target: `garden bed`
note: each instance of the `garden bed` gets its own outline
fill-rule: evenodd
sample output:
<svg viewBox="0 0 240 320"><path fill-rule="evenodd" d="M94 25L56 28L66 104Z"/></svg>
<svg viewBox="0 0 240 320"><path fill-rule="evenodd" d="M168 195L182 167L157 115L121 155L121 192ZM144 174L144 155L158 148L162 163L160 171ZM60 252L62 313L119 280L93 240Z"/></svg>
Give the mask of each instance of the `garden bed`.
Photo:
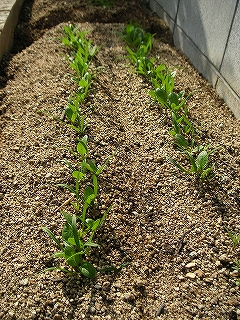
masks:
<svg viewBox="0 0 240 320"><path fill-rule="evenodd" d="M225 104L178 50L172 46L170 34L165 25L139 1L123 1L111 8L95 7L84 1L75 1L71 3L37 0L25 2L19 24L16 30L15 53L5 57L1 64L0 117L1 174L0 178L1 240L1 319L179 319L240 319L239 287L236 283L238 274L232 270L239 257L239 246L235 248L226 230L240 234L239 214L240 210L239 192L240 162L239 123ZM92 250L91 259L96 268L130 263L119 272L101 273L93 280L77 275L66 275L57 271L40 273L46 268L59 264L59 260L50 257L57 250L54 242L42 231L42 226L49 228L55 235L60 236L64 220L59 207L71 197L70 193L55 185L59 183L72 183L71 175L62 160L74 161L67 148L74 148L77 136L69 127L51 117L50 113L60 118L75 87L69 75L72 71L64 56L65 50L61 42L64 26L69 22L74 22L82 30L89 30L88 38L96 45L101 47L96 57L92 59L91 70L97 74L92 83L92 89L83 105L89 125L85 132L88 136L90 156L100 164L117 149L117 152L99 178L100 189L96 215L104 212L109 205L113 205L95 239L102 247ZM219 148L211 157L215 163L214 178L210 181L202 181L179 171L166 159L166 155L179 160L179 155L168 132L172 125L167 111L151 99L149 92L153 87L145 78L137 74L127 58L126 44L119 35L131 18L156 35L151 55L156 58L156 64L165 63L168 67L178 66L175 81L177 91L195 92L187 102L190 117L199 129L202 142ZM70 205L65 205L64 210L71 211Z"/></svg>

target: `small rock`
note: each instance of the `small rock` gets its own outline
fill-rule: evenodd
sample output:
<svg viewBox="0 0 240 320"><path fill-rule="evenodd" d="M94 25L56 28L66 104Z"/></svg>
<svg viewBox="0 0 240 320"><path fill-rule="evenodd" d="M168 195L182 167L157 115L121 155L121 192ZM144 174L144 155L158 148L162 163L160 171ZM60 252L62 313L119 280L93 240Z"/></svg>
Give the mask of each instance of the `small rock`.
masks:
<svg viewBox="0 0 240 320"><path fill-rule="evenodd" d="M159 308L156 313L156 316L159 316L164 313L165 304L162 304Z"/></svg>
<svg viewBox="0 0 240 320"><path fill-rule="evenodd" d="M229 274L234 277L238 277L239 275L239 274L238 270L235 270Z"/></svg>
<svg viewBox="0 0 240 320"><path fill-rule="evenodd" d="M190 279L195 279L196 275L197 274L193 273L190 272L188 273L184 276Z"/></svg>
<svg viewBox="0 0 240 320"><path fill-rule="evenodd" d="M111 282L107 281L103 283L102 287L103 291L109 291L110 289L111 284L109 283Z"/></svg>
<svg viewBox="0 0 240 320"><path fill-rule="evenodd" d="M228 304L231 306L237 306L239 304L239 300L235 298L231 298L228 300Z"/></svg>
<svg viewBox="0 0 240 320"><path fill-rule="evenodd" d="M221 266L221 263L218 259L215 263L217 267L218 265L218 267Z"/></svg>
<svg viewBox="0 0 240 320"><path fill-rule="evenodd" d="M135 283L136 287L141 288L141 287L145 287L146 283L145 281L139 278L138 277L135 281Z"/></svg>
<svg viewBox="0 0 240 320"><path fill-rule="evenodd" d="M121 282L119 281L116 282L112 285L116 288L120 288L121 286Z"/></svg>
<svg viewBox="0 0 240 320"><path fill-rule="evenodd" d="M26 278L20 281L20 285L27 286L29 281L28 278Z"/></svg>
<svg viewBox="0 0 240 320"><path fill-rule="evenodd" d="M213 282L213 278L205 278L204 281L208 283L212 283Z"/></svg>
<svg viewBox="0 0 240 320"><path fill-rule="evenodd" d="M202 278L204 274L202 270L199 269L195 271L195 274L200 278Z"/></svg>
<svg viewBox="0 0 240 320"><path fill-rule="evenodd" d="M229 260L226 254L222 254L219 258L220 262L228 262Z"/></svg>
<svg viewBox="0 0 240 320"><path fill-rule="evenodd" d="M55 314L53 318L53 320L62 320L62 316L58 314Z"/></svg>
<svg viewBox="0 0 240 320"><path fill-rule="evenodd" d="M89 309L89 313L92 314L94 314L96 311L94 307L90 307Z"/></svg>
<svg viewBox="0 0 240 320"><path fill-rule="evenodd" d="M196 266L196 263L195 262L191 262L189 263L184 267L188 269L192 268Z"/></svg>
<svg viewBox="0 0 240 320"><path fill-rule="evenodd" d="M97 284L95 286L94 284L94 288L97 290L100 290L101 289L101 285Z"/></svg>
<svg viewBox="0 0 240 320"><path fill-rule="evenodd" d="M10 317L14 317L15 315L15 313L14 312L10 310L8 313Z"/></svg>
<svg viewBox="0 0 240 320"><path fill-rule="evenodd" d="M178 279L181 281L185 279L184 276L180 275L179 277L178 275Z"/></svg>
<svg viewBox="0 0 240 320"><path fill-rule="evenodd" d="M107 295L106 298L106 300L110 302L114 301L114 297L111 295Z"/></svg>
<svg viewBox="0 0 240 320"><path fill-rule="evenodd" d="M204 309L204 305L200 304L199 303L198 308L199 310L203 310Z"/></svg>
<svg viewBox="0 0 240 320"><path fill-rule="evenodd" d="M126 301L134 301L135 299L134 295L131 293L125 293L123 296L123 300Z"/></svg>
<svg viewBox="0 0 240 320"><path fill-rule="evenodd" d="M198 256L197 252L193 251L188 255L192 258L196 258Z"/></svg>
<svg viewBox="0 0 240 320"><path fill-rule="evenodd" d="M50 172L46 174L45 177L46 178L50 178L52 175Z"/></svg>

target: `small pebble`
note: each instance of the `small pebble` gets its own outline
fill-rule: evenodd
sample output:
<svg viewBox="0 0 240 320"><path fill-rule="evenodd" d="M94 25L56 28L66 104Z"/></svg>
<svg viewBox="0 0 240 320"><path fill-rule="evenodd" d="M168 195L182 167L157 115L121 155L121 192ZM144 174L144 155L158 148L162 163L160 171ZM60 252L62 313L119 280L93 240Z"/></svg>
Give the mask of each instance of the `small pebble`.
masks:
<svg viewBox="0 0 240 320"><path fill-rule="evenodd" d="M196 263L195 262L192 262L188 263L185 267L188 269L192 268L196 266Z"/></svg>
<svg viewBox="0 0 240 320"><path fill-rule="evenodd" d="M195 273L198 277L202 278L204 274L202 270L199 269L195 271Z"/></svg>
<svg viewBox="0 0 240 320"><path fill-rule="evenodd" d="M190 279L195 279L196 275L197 274L193 273L190 272L185 275L185 276Z"/></svg>
<svg viewBox="0 0 240 320"><path fill-rule="evenodd" d="M29 281L28 278L26 278L20 281L20 285L27 286Z"/></svg>
<svg viewBox="0 0 240 320"><path fill-rule="evenodd" d="M95 286L94 284L94 288L97 290L100 290L101 289L101 285L97 284Z"/></svg>
<svg viewBox="0 0 240 320"><path fill-rule="evenodd" d="M45 177L46 178L50 178L52 175L50 172L46 174Z"/></svg>

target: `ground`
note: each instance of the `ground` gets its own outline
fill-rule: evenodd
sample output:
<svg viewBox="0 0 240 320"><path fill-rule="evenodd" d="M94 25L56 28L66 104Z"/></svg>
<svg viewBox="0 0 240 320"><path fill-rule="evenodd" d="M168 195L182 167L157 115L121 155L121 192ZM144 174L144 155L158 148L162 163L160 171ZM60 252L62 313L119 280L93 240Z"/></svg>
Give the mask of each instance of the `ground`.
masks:
<svg viewBox="0 0 240 320"><path fill-rule="evenodd" d="M116 1L111 9L91 5L89 1L70 1L26 0L16 30L13 52L5 56L0 66L0 153L1 267L0 290L1 302L0 319L96 319L179 319L240 319L239 288L236 284L237 275L232 268L239 257L239 247L234 248L225 228L240 233L239 212L240 132L239 123L211 86L197 72L182 53L173 46L170 33L165 24L140 1ZM69 127L53 118L51 114L60 117L75 87L69 75L72 71L64 55L65 50L61 43L63 27L70 22L75 23L83 30L90 30L88 37L101 48L96 58L92 60L92 70L98 71L93 81L92 89L83 106L89 122L87 130L91 157L100 163L117 149L116 154L100 177L100 194L97 201L98 213L102 213L109 205L113 206L95 240L102 246L92 252L91 260L97 268L129 262L128 266L117 273L99 273L96 279L90 280L77 275L67 276L57 271L41 273L46 267L59 264L58 259L51 258L57 247L41 228L46 225L56 236L60 235L64 220L58 207L71 197L70 193L55 185L59 183L71 183L71 175L62 160L74 161L67 148L76 146L76 135ZM214 178L209 182L202 182L179 171L167 161L166 154L176 159L179 154L175 149L168 131L172 127L168 112L150 98L149 91L152 85L135 73L126 55L125 42L118 36L130 19L137 21L146 29L156 34L152 56L157 58L156 63L164 62L170 67L177 66L176 89L194 93L187 103L190 117L199 130L202 142L220 148L211 156L215 163ZM67 204L63 210L71 210Z"/></svg>

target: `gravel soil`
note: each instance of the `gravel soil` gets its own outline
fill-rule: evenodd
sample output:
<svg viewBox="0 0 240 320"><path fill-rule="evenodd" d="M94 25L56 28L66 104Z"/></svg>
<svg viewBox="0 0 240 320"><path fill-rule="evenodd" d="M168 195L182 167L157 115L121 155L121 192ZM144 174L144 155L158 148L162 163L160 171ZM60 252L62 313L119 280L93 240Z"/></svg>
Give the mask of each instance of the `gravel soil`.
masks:
<svg viewBox="0 0 240 320"><path fill-rule="evenodd" d="M92 6L86 1L63 1L36 0L25 2L16 31L14 52L6 56L1 63L0 92L0 250L1 254L0 291L1 302L0 319L49 319L53 320L82 319L106 320L123 319L145 320L152 319L240 319L240 289L236 284L238 274L231 269L239 258L240 246L234 248L225 228L240 233L240 207L239 194L240 160L239 123L225 104L178 50L172 46L171 36L163 21L159 19L140 1L120 1L110 9ZM58 248L40 227L47 226L55 235L60 236L64 221L59 207L71 197L70 193L58 187L56 183L71 183L71 174L61 160L75 161L67 149L76 145L76 135L69 127L51 117L49 113L60 117L75 86L71 81L69 64L65 59L61 40L63 27L69 21L77 23L82 30L90 30L88 37L97 45L102 45L99 52L92 62L92 71L97 71L90 94L83 105L89 124L87 131L90 155L99 164L117 149L117 153L100 177L100 190L97 202L97 214L102 213L109 205L113 206L95 239L102 247L93 250L90 259L97 269L111 265L117 267L123 263L130 262L127 267L116 273L99 273L96 279L92 280L76 275L67 276L57 271L41 273L45 268L60 264L59 260L50 257ZM168 113L150 98L149 92L151 85L143 78L135 73L126 56L125 43L117 34L131 18L152 32L156 33L152 56L157 58L156 63L164 62L170 67L177 65L176 90L184 90L188 93L195 92L188 102L189 116L200 131L202 143L220 148L211 156L215 164L215 178L209 182L202 182L179 171L166 160L165 154L179 160L179 154L174 148L172 138L168 133L171 123ZM63 210L71 212L71 205L66 205Z"/></svg>

